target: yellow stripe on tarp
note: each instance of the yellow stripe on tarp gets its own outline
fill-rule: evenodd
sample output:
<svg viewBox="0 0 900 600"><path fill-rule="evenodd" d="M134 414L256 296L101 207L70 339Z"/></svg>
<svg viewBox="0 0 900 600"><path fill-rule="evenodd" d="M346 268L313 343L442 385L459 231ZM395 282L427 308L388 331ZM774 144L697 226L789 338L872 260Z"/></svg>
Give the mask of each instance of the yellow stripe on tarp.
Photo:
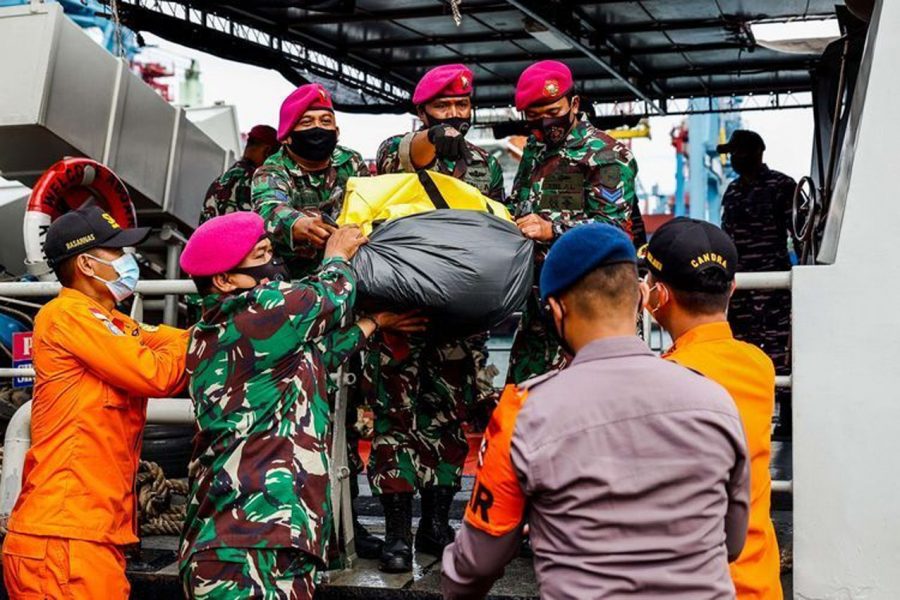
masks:
<svg viewBox="0 0 900 600"><path fill-rule="evenodd" d="M353 177L348 180L342 211L337 220L340 225L358 224L366 235L370 235L375 221L385 221L436 210L415 173L398 173L369 177ZM434 172L427 171L451 209L472 210L491 213L498 217L509 221L513 220L505 206L485 196L476 188L453 177Z"/></svg>

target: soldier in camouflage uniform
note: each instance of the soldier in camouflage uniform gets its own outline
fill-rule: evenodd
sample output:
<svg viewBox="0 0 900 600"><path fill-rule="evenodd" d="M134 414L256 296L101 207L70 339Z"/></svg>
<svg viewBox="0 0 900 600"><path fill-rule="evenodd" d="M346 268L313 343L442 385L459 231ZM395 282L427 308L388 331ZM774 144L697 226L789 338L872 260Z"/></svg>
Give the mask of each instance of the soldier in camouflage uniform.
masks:
<svg viewBox="0 0 900 600"><path fill-rule="evenodd" d="M509 200L509 206L523 234L536 242L536 274L538 279L543 260L553 243L566 231L579 224L595 221L618 226L631 236L637 165L629 149L593 126L578 114L579 98L573 94L574 83L568 66L556 61L542 61L529 66L521 75L516 88L516 108L524 112L532 131L524 150ZM539 299L536 291L529 299L511 351L507 382L516 384L564 365L567 358L555 335L542 318Z"/></svg>
<svg viewBox="0 0 900 600"><path fill-rule="evenodd" d="M366 239L357 228L341 228L331 236L324 250L325 260L317 274L295 283L285 282L287 271L274 255L261 218L253 213L239 213L216 218L197 229L182 254L182 268L193 277L204 299L205 314L193 330L186 364L198 428L190 470L190 496L180 550L180 568L188 599L225 600L252 597L313 598L315 571L324 565L333 525L329 490L330 408L326 385L327 374L360 349L377 327L402 325L403 317L381 314L340 329L341 320L351 311L355 293L355 277L349 261Z"/></svg>
<svg viewBox="0 0 900 600"><path fill-rule="evenodd" d="M386 541L381 563L383 571L400 572L411 570L411 527L413 495L419 490L422 501L422 515L414 542L417 550L438 556L455 535L449 523L449 512L454 495L458 491L468 446L462 427L466 408L476 400L478 359L486 361L486 333L469 338L436 342L423 336L405 339L382 337L376 350L368 353L366 379L371 388L369 395L374 399L375 431L368 471L372 492L379 496L386 513ZM473 74L465 65L455 64L433 68L422 77L412 98L422 125L420 130L386 139L379 148L376 161L379 174L429 169L455 177L479 189L484 195L503 202L503 173L495 157L464 139L471 123Z"/></svg>
<svg viewBox="0 0 900 600"><path fill-rule="evenodd" d="M283 143L282 148L257 170L253 180L252 195L254 208L265 220L267 229L275 242L276 251L287 263L292 279L304 277L317 269L322 259L322 249L333 228L322 217L336 218L341 211L347 181L350 177L369 176L369 171L360 153L336 144L339 133L329 93L319 83L299 86L282 104L277 139ZM359 436L355 426L356 409L361 398L359 394L354 394L348 410L348 457L354 483L364 467L358 452ZM359 523L354 511L356 551L362 558L373 558L380 555L382 543ZM359 360L355 359L348 368L360 375ZM352 484L351 495L354 499L358 494L358 486Z"/></svg>
<svg viewBox="0 0 900 600"><path fill-rule="evenodd" d="M732 169L740 176L729 184L722 201L722 229L732 237L738 250L738 272L787 271L792 268L787 241L792 238L792 209L795 180L784 174L770 169L763 163L764 141L755 131L735 130L728 142L717 147L719 153L730 153ZM772 360L779 375L789 374L790 368L789 343L791 308L790 290L742 290L734 292L728 313L728 319L736 338L761 347ZM778 424L774 433L778 437L789 437L791 430L791 389L780 388L775 392L779 410Z"/></svg>
<svg viewBox="0 0 900 600"><path fill-rule="evenodd" d="M257 170L252 180L252 200L255 211L261 215L280 255L286 258L292 277L301 277L316 270L322 260L322 249L333 228L321 216L336 218L341 210L347 181L350 177L369 176L369 171L360 153L337 144L339 134L330 94L320 84L307 84L297 88L283 103L277 137L283 146Z"/></svg>
<svg viewBox="0 0 900 600"><path fill-rule="evenodd" d="M199 222L201 224L214 217L238 211L249 211L253 209L251 197L251 180L256 169L266 161L278 148L275 129L266 125L258 125L253 127L248 135L246 146L241 159L236 162L220 177L210 185L204 200Z"/></svg>

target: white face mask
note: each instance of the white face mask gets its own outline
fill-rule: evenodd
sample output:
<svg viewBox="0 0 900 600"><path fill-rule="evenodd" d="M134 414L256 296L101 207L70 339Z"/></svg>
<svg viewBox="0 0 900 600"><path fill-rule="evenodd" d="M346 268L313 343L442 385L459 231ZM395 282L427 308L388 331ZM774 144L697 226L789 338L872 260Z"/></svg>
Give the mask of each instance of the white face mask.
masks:
<svg viewBox="0 0 900 600"><path fill-rule="evenodd" d="M94 278L104 283L117 303L121 302L134 294L139 279L140 269L134 256L127 253L113 261L108 261L92 255L87 255L93 260L111 266L119 276L117 279L110 281L105 280L94 274Z"/></svg>

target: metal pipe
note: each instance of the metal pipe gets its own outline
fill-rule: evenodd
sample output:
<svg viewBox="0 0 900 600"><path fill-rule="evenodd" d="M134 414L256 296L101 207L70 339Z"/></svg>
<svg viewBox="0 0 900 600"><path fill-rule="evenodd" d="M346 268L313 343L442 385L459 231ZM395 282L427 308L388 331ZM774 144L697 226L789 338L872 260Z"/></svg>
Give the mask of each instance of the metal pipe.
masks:
<svg viewBox="0 0 900 600"><path fill-rule="evenodd" d="M33 368L0 368L0 378L30 377L35 377L35 372Z"/></svg>
<svg viewBox="0 0 900 600"><path fill-rule="evenodd" d="M791 283L791 271L786 271L776 272L738 273L736 277L738 289L790 289ZM158 296L172 294L180 295L198 293L192 279L167 279L165 280L140 280L136 291L146 296ZM1 282L0 287L0 296L19 297L48 297L57 295L61 287L58 282Z"/></svg>
<svg viewBox="0 0 900 600"><path fill-rule="evenodd" d="M1 282L0 287L0 296L21 297L49 297L56 296L62 288L58 282ZM181 279L179 280L142 280L138 282L137 292L147 296L160 296L168 294L188 294L197 293L196 287L191 279Z"/></svg>
<svg viewBox="0 0 900 600"><path fill-rule="evenodd" d="M15 412L7 427L4 443L4 453L2 471L0 478L0 515L10 515L21 490L24 460L31 443L30 431L32 402L30 399ZM169 398L165 399L149 399L147 409L147 423L160 424L194 424L194 415L192 403L189 399L179 398Z"/></svg>
<svg viewBox="0 0 900 600"><path fill-rule="evenodd" d="M736 273L737 289L741 290L752 289L764 290L787 289L791 288L792 275L791 271L774 271L772 272L742 273Z"/></svg>
<svg viewBox="0 0 900 600"><path fill-rule="evenodd" d="M771 493L782 493L793 494L793 484L792 480L773 480L771 483Z"/></svg>
<svg viewBox="0 0 900 600"><path fill-rule="evenodd" d="M0 482L0 515L10 515L20 492L25 458L30 445L31 406L33 401L29 400L16 410L7 427L4 443L4 457Z"/></svg>
<svg viewBox="0 0 900 600"><path fill-rule="evenodd" d="M166 255L166 277L169 279L176 279L180 274L180 269L179 262L181 251L181 243L179 238L183 239L172 226L167 224L163 228L163 232L160 236L167 242ZM163 322L168 325L173 326L177 325L178 308L177 295L173 294L167 294L164 299Z"/></svg>

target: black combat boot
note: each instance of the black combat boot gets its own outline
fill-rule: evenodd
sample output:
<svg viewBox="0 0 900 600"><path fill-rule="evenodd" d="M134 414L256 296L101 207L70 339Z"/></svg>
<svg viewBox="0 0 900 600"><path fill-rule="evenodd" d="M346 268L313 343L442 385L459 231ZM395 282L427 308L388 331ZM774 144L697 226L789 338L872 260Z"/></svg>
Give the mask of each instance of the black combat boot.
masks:
<svg viewBox="0 0 900 600"><path fill-rule="evenodd" d="M355 509L353 512L353 525L355 549L357 556L364 559L377 559L381 557L384 547L384 542L379 538L367 530L359 521Z"/></svg>
<svg viewBox="0 0 900 600"><path fill-rule="evenodd" d="M385 514L386 531L384 546L381 555L380 570L390 573L398 573L412 571L412 503L413 493L401 493L399 494L382 494L380 498Z"/></svg>
<svg viewBox="0 0 900 600"><path fill-rule="evenodd" d="M356 506L356 500L359 495L359 487L356 475L351 475L350 482L351 506L353 525L355 549L357 556L364 559L379 559L383 550L384 544L382 540L371 533L359 522Z"/></svg>
<svg viewBox="0 0 900 600"><path fill-rule="evenodd" d="M449 524L449 512L455 493L455 488L441 486L420 490L422 501L422 516L416 534L415 546L417 551L439 557L443 554L443 548L454 540L455 532Z"/></svg>

